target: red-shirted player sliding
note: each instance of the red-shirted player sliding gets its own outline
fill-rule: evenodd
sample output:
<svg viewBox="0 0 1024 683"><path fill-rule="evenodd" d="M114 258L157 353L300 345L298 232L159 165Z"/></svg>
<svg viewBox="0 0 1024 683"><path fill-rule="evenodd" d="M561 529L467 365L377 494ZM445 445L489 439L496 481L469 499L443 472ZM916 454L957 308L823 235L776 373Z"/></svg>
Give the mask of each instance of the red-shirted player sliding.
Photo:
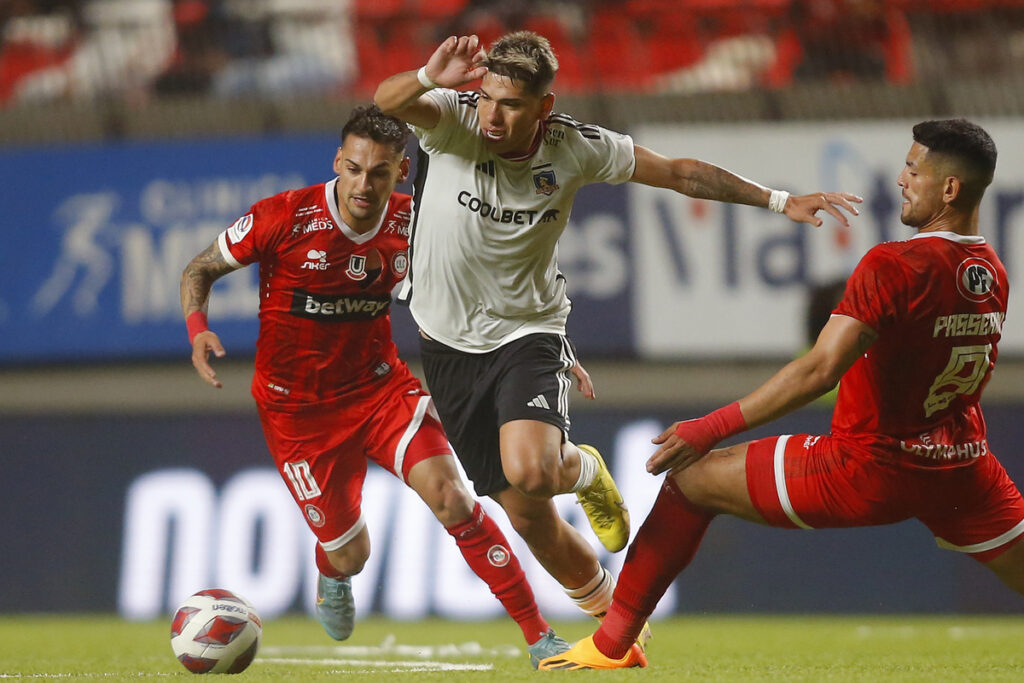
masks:
<svg viewBox="0 0 1024 683"><path fill-rule="evenodd" d="M270 453L317 539L316 560L319 571L317 613L328 634L339 641L349 637L355 624L350 577L361 571L370 553L369 535L361 512L361 492L369 458L416 491L454 539L471 569L485 581L523 631L533 664L568 647L551 629L540 614L527 580L503 533L467 492L429 397L398 355L390 329L390 291L405 277L409 264L410 197L393 191L408 176L409 159L403 155L409 132L405 124L372 107L356 109L343 129L333 168L338 177L330 182L283 193L258 202L185 268L181 284L181 302L193 348L192 362L201 377L216 388L221 386L207 357L226 353L216 334L207 328L206 316L211 286L219 277L256 261L260 264L260 324L252 389Z"/></svg>
<svg viewBox="0 0 1024 683"><path fill-rule="evenodd" d="M932 531L941 547L967 553L992 571L1013 590L1024 592L1024 499L988 447L979 399L995 362L1007 305L1008 284L1005 267L978 231L978 205L995 172L996 148L986 131L964 120L922 122L913 128L913 142L897 182L902 191L901 221L918 231L910 240L878 244L866 254L848 281L844 297L808 354L790 363L753 393L700 419L677 422L653 441L660 446L646 465L651 474L669 473L653 508L628 551L609 612L598 631L563 654L541 661L541 669L615 668L647 664L633 641L668 586L692 559L711 519L719 512L781 528L828 528L879 525L917 518ZM784 415L830 390L842 377L830 435L781 435L708 452L721 440Z"/></svg>

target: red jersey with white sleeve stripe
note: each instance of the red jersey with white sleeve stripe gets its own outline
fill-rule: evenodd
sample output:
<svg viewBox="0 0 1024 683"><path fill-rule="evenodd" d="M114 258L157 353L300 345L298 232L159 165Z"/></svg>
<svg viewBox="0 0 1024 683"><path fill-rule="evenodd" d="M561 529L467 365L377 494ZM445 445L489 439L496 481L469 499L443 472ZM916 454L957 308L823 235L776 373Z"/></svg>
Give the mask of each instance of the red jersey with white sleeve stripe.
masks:
<svg viewBox="0 0 1024 683"><path fill-rule="evenodd" d="M848 281L844 297L833 313L857 319L874 329L879 337L842 377L831 432L920 457L911 458L926 466L955 466L987 454L986 429L979 401L993 368L1007 308L1008 284L1005 268L989 244L982 237L943 232L925 232L904 241L878 244L865 255Z"/></svg>
<svg viewBox="0 0 1024 683"><path fill-rule="evenodd" d="M261 200L217 238L222 255L233 266L260 262L260 323L252 391L256 400L269 407L290 411L343 398L365 396L400 364L391 334L390 315L391 291L408 273L408 245L411 197L394 192L378 226L362 234L354 232L340 217L335 196L336 179L329 182L286 192Z"/></svg>

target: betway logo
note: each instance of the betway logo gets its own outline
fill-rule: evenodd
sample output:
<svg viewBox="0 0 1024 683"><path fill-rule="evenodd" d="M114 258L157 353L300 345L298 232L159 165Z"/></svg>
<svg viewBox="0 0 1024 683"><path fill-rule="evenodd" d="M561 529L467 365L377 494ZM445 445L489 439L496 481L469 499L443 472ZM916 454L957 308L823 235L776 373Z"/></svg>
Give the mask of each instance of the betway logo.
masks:
<svg viewBox="0 0 1024 683"><path fill-rule="evenodd" d="M388 313L391 300L390 294L374 296L357 296L317 294L295 289L290 312L294 315L308 319L329 322L345 322L365 320L372 320Z"/></svg>

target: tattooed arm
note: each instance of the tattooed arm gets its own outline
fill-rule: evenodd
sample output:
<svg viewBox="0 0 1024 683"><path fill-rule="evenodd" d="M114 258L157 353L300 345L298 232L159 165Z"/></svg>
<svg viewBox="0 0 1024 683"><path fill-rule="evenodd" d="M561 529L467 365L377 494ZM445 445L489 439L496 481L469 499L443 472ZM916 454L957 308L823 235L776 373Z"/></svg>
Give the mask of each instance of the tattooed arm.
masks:
<svg viewBox="0 0 1024 683"><path fill-rule="evenodd" d="M670 159L637 144L635 148L636 165L631 181L656 187L668 188L691 197L761 207L768 207L772 190L710 163L694 159ZM820 210L824 210L844 225L848 225L847 217L838 209L843 209L856 216L858 212L851 202L859 203L863 199L850 193L816 193L808 195L790 196L784 207L784 215L797 222L805 222L819 227L823 222L815 214Z"/></svg>
<svg viewBox="0 0 1024 683"><path fill-rule="evenodd" d="M217 243L213 242L209 247L192 259L183 272L180 285L180 296L183 315L187 321L192 314L199 313L205 315L208 309L210 291L215 280L236 269L226 262ZM206 329L195 334L192 340L192 362L201 378L218 389L222 386L209 362L209 353L213 352L217 357L224 357L225 351L217 335L211 331Z"/></svg>

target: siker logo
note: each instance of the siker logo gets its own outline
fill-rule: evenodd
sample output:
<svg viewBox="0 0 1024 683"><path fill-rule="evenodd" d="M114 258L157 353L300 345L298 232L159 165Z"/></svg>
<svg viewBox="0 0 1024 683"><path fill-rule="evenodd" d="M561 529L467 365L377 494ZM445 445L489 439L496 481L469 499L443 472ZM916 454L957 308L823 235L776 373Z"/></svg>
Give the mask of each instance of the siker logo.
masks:
<svg viewBox="0 0 1024 683"><path fill-rule="evenodd" d="M958 265L956 276L956 280L958 291L965 299L977 303L985 301L993 296L993 288L997 283L996 270L987 260L976 257L966 259Z"/></svg>
<svg viewBox="0 0 1024 683"><path fill-rule="evenodd" d="M325 322L348 322L372 320L387 314L390 306L391 298L389 293L374 296L317 294L294 289L290 313L298 317Z"/></svg>
<svg viewBox="0 0 1024 683"><path fill-rule="evenodd" d="M310 249L306 255L307 261L302 265L302 269L319 270L327 270L331 264L327 260L327 252L322 250Z"/></svg>

